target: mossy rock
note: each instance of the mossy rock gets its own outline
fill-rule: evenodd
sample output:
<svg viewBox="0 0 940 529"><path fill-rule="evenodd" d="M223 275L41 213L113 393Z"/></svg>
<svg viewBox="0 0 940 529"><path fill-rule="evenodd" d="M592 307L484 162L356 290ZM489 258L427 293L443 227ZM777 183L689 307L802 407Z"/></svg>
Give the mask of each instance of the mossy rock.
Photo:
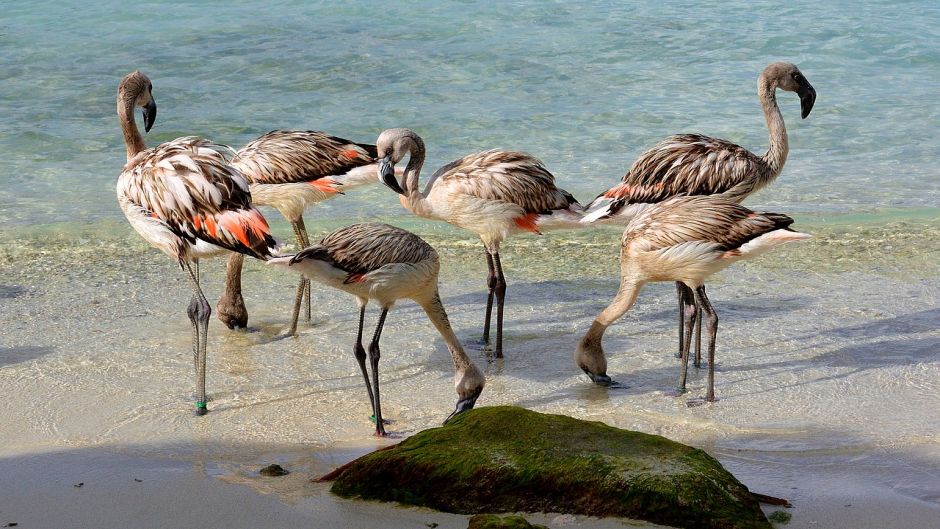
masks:
<svg viewBox="0 0 940 529"><path fill-rule="evenodd" d="M549 529L544 525L531 524L523 516L513 515L502 517L490 514L478 514L471 517L467 529Z"/></svg>
<svg viewBox="0 0 940 529"><path fill-rule="evenodd" d="M588 422L561 415L542 414L516 407L482 407L460 415L444 426L423 431L394 446L368 454L338 469L322 479L335 479L331 491L341 496L399 502L462 514L485 512L553 512L634 518L677 527L729 529L771 528L751 493L713 458L703 451L658 436L618 429L599 422Z"/></svg>

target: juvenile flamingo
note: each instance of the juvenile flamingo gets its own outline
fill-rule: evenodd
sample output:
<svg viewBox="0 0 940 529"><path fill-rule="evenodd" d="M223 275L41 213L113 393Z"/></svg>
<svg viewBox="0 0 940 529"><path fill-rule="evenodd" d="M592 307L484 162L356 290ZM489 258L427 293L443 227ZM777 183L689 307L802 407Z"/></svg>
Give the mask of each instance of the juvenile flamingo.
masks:
<svg viewBox="0 0 940 529"><path fill-rule="evenodd" d="M231 164L247 177L254 205L274 206L291 224L300 249L310 245L303 218L304 209L310 205L337 197L345 192L377 181L376 149L374 145L358 143L317 131L289 130L273 130L254 140L237 152ZM230 328L246 327L248 315L241 292L241 273L244 257L238 253L229 257L225 290L217 306L219 319ZM305 304L306 321L310 321L310 283L302 277L297 289L289 334L296 334L301 304Z"/></svg>
<svg viewBox="0 0 940 529"><path fill-rule="evenodd" d="M763 155L757 155L738 145L721 139L695 134L687 134L668 137L638 157L620 183L595 198L585 209L584 222L627 224L636 215L650 205L676 196L719 195L735 202L741 202L748 196L773 182L783 169L788 153L788 139L784 121L776 100L776 89L798 93L801 104L801 117L805 119L811 113L816 97L816 91L795 65L787 62L774 62L766 67L758 78L758 95L768 128L770 146ZM684 323L683 312L686 305L693 303L693 294L680 282L676 282L679 301L679 338L681 351ZM696 336L696 367L700 361L701 310L697 316L699 332Z"/></svg>
<svg viewBox="0 0 940 529"><path fill-rule="evenodd" d="M451 353L455 368L455 386L459 399L451 417L472 408L483 389L485 381L483 375L470 360L452 330L438 292L439 257L435 250L418 236L402 229L383 224L369 223L343 227L325 236L318 244L311 246L292 256L283 256L269 260L268 264L289 268L317 281L352 294L357 298L359 307L359 322L354 354L361 370L372 407L378 436L386 436L380 402L378 367L380 356L379 341L387 314L397 299L412 299L422 307L440 334ZM368 352L372 372L371 383L366 364L366 353L362 345L363 323L366 305L373 298L381 306L381 312Z"/></svg>
<svg viewBox="0 0 940 529"><path fill-rule="evenodd" d="M384 183L400 194L403 206L420 217L439 219L476 233L484 244L489 272L487 284L489 290L482 341L488 345L493 300L495 295L497 306L495 358L502 358L503 315L506 284L499 256L500 243L512 233L529 232L539 234L546 229L581 226L581 207L571 194L556 186L552 175L541 161L525 153L499 150L491 150L465 156L442 167L433 174L423 193L418 190L419 175L425 159L424 141L414 131L399 128L383 131L377 141L380 175ZM395 179L394 167L407 153L410 158L404 172L404 188Z"/></svg>
<svg viewBox="0 0 940 529"><path fill-rule="evenodd" d="M228 250L260 259L268 259L275 250L276 243L263 216L252 205L248 185L243 176L225 160L233 152L228 148L201 138L184 137L147 149L134 121L134 107L142 106L145 130L149 132L155 120L157 110L149 78L138 70L123 77L118 89L117 110L126 146L127 162L117 181L117 195L120 206L132 226L147 242L176 260L192 282L193 296L187 311L193 326L193 348L197 390L196 413L201 416L207 412L205 384L207 330L211 309L201 289L199 281L199 260Z"/></svg>
<svg viewBox="0 0 940 529"><path fill-rule="evenodd" d="M674 197L648 208L631 220L623 235L620 256L621 282L617 295L612 302L594 321L589 330L579 343L574 356L577 364L595 383L606 386L617 385L606 373L607 365L601 342L605 329L631 308L644 284L651 281L677 281L693 291L695 300L706 314L709 337L706 401L714 402L714 357L718 318L707 297L703 286L706 278L739 260L755 257L783 243L807 239L810 235L790 230L793 219L785 215L752 211L728 199L712 196ZM683 339L682 366L679 382L679 392L685 392L688 357L695 306L686 306L684 313L687 325Z"/></svg>

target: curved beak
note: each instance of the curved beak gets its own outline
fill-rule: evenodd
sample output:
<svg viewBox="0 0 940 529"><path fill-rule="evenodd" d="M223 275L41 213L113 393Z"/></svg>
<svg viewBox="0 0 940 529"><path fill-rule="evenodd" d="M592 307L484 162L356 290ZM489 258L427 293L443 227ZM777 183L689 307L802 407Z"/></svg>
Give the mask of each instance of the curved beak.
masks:
<svg viewBox="0 0 940 529"><path fill-rule="evenodd" d="M443 423L446 425L451 420L458 415L473 408L483 389L481 386L469 397L458 401L454 411L447 417Z"/></svg>
<svg viewBox="0 0 940 529"><path fill-rule="evenodd" d="M386 156L378 159L379 169L379 178L382 183L400 195L405 195L405 192L400 185L395 176L394 166L391 161L391 155Z"/></svg>
<svg viewBox="0 0 940 529"><path fill-rule="evenodd" d="M150 102L144 107L142 112L144 123L145 128L145 132L149 132L154 124L157 113L157 107L155 101L151 95Z"/></svg>
<svg viewBox="0 0 940 529"><path fill-rule="evenodd" d="M800 85L798 90L798 94L800 98L801 106L801 118L804 119L809 115L814 105L816 98L816 90L806 81Z"/></svg>

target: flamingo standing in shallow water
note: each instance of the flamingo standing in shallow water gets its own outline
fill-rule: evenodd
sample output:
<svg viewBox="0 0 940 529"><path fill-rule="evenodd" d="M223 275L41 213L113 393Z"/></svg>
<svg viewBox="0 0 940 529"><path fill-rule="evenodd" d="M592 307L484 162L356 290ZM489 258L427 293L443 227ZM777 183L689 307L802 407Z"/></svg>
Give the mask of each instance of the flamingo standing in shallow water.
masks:
<svg viewBox="0 0 940 529"><path fill-rule="evenodd" d="M262 135L237 152L231 164L247 177L254 205L273 206L290 222L300 249L310 245L303 218L306 206L330 199L360 186L377 182L376 149L374 145L358 143L317 131L287 130L275 130ZM241 292L241 273L244 257L239 254L232 254L227 265L226 287L218 305L218 316L229 328L246 327L248 316ZM295 335L302 301L305 305L306 320L310 321L310 281L302 277L297 289L289 335Z"/></svg>
<svg viewBox="0 0 940 529"><path fill-rule="evenodd" d="M609 306L596 317L589 330L579 343L574 356L577 364L595 383L606 386L616 385L606 373L607 363L601 344L605 329L631 308L644 284L651 281L678 281L694 292L695 303L706 313L709 338L706 401L714 402L714 357L718 318L707 297L703 286L706 278L739 260L755 257L783 243L807 239L810 235L790 230L793 219L785 215L752 211L728 199L710 196L676 197L647 208L632 220L623 234L620 257L621 281L617 295ZM678 391L685 392L688 357L695 307L687 305L683 314L687 320L683 339L682 366Z"/></svg>
<svg viewBox="0 0 940 529"><path fill-rule="evenodd" d="M584 223L594 222L626 224L636 215L649 206L676 196L718 195L735 202L741 202L748 196L773 182L782 170L788 156L788 140L784 121L776 100L776 89L798 93L801 104L801 117L805 119L813 108L816 97L816 91L794 64L776 61L765 68L758 79L758 95L768 128L770 146L763 155L757 155L738 145L721 139L695 134L687 134L668 137L638 157L620 183L595 198L585 209ZM679 324L680 352L683 346L684 306L694 303L693 294L682 282L676 282L679 300ZM700 362L701 311L697 311L698 333L696 337L696 367Z"/></svg>
<svg viewBox="0 0 940 529"><path fill-rule="evenodd" d="M150 244L176 260L192 282L193 296L187 312L193 326L193 348L197 390L196 413L201 416L207 412L205 382L207 329L211 310L199 284L199 259L227 251L235 252L266 260L274 253L276 244L261 213L253 207L246 179L225 159L233 153L229 148L200 138L184 137L147 149L134 121L134 107L142 106L145 129L148 133L155 120L157 110L149 77L136 70L123 78L118 88L117 108L127 152L127 163L117 181L117 195L120 206L133 228Z"/></svg>
<svg viewBox="0 0 940 529"><path fill-rule="evenodd" d="M360 311L357 337L354 347L354 353L365 381L376 425L376 435L386 436L381 410L378 371L380 355L379 341L387 314L397 299L407 298L416 301L424 310L442 337L452 355L455 368L455 386L459 399L452 416L472 408L483 389L485 380L482 374L470 361L452 330L438 292L439 259L435 250L418 236L402 229L383 224L370 223L347 226L330 233L317 244L305 249L293 256L282 256L269 260L268 264L290 268L312 279L356 296ZM363 323L366 305L370 299L375 299L381 307L381 312L368 352L372 372L371 383L366 364L366 353L362 345Z"/></svg>
<svg viewBox="0 0 940 529"><path fill-rule="evenodd" d="M503 315L506 284L499 256L500 243L512 233L529 232L540 234L543 229L583 226L580 205L570 193L556 187L553 176L541 161L525 153L499 150L492 150L469 155L445 165L433 174L423 193L418 190L419 175L425 159L424 141L412 130L399 128L384 131L377 140L380 176L384 183L400 194L403 206L421 217L439 219L476 233L483 240L489 272L487 283L489 289L483 335L483 341L488 344L492 306L495 295L497 306L495 358L502 358L502 339ZM395 179L394 167L407 153L410 158L404 172L404 188Z"/></svg>

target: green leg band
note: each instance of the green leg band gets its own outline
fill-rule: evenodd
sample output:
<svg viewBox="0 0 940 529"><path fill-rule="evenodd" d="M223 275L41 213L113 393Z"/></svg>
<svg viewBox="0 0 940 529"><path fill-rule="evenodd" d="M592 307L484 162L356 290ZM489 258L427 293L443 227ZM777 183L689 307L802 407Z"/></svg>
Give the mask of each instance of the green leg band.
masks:
<svg viewBox="0 0 940 529"><path fill-rule="evenodd" d="M197 401L196 403L196 407L199 409L206 409L206 402L204 401Z"/></svg>

